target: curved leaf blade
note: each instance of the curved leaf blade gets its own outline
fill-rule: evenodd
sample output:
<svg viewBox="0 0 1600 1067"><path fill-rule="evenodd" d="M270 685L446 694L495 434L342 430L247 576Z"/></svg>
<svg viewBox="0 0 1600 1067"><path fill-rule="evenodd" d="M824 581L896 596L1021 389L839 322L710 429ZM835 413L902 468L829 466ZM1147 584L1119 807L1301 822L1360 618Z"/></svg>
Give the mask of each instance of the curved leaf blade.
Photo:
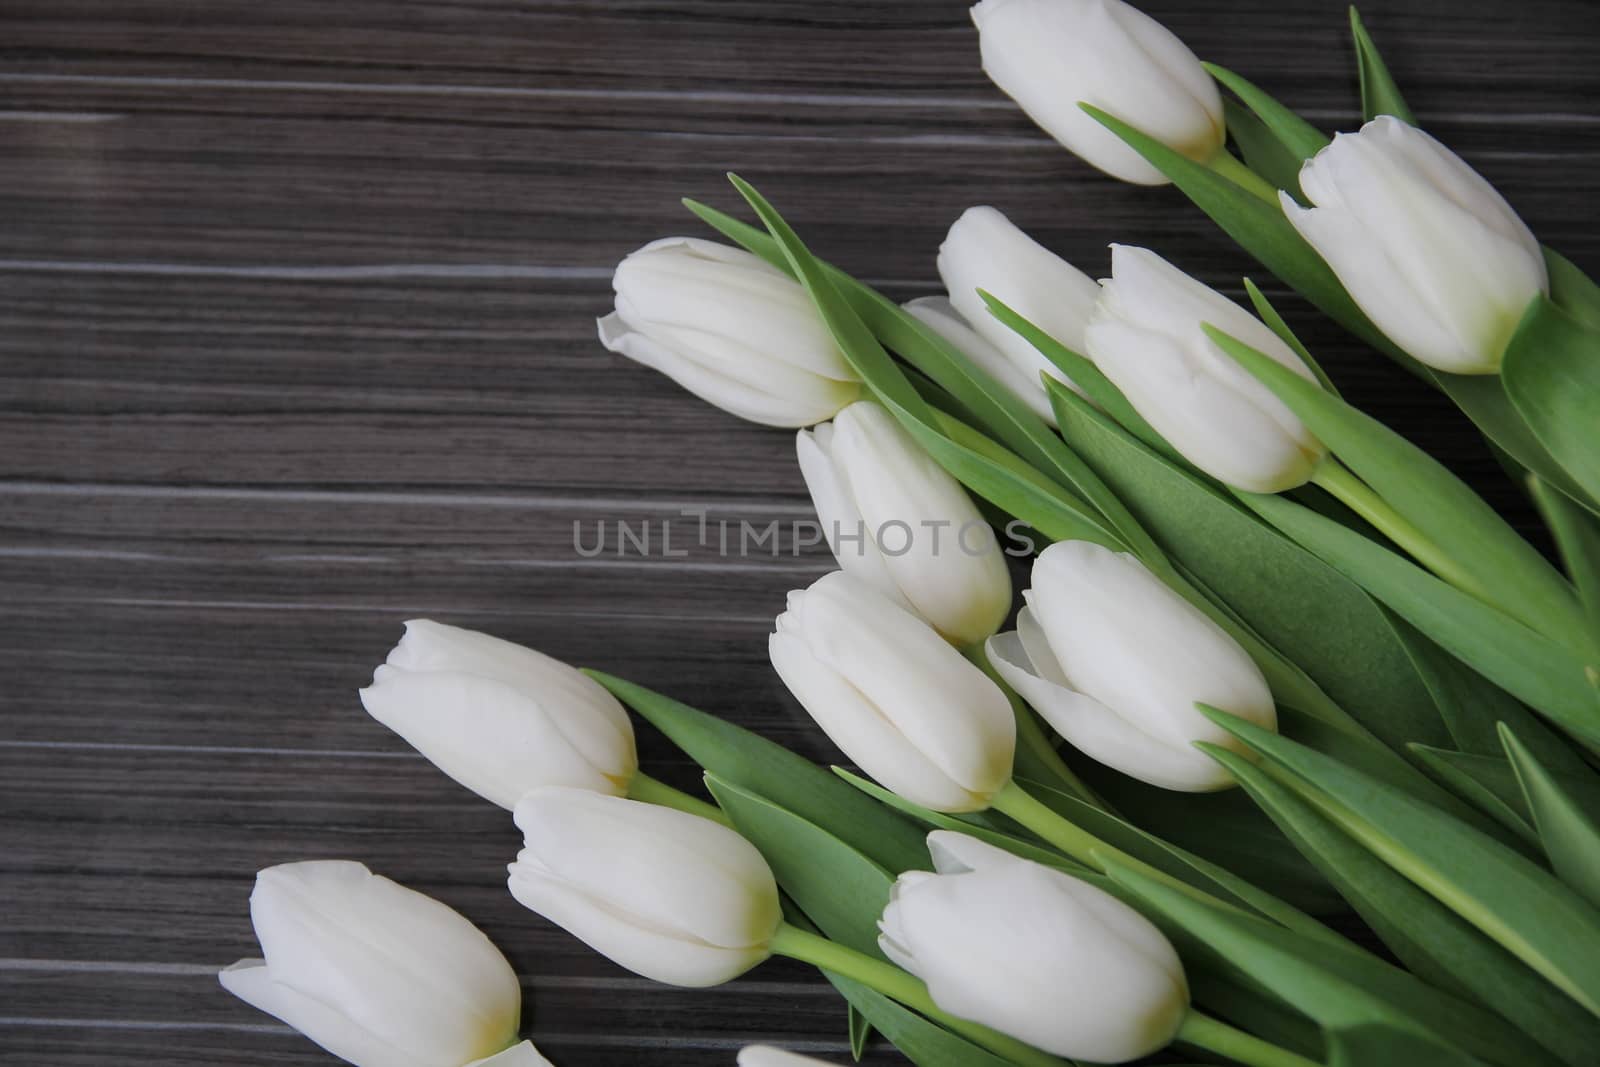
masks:
<svg viewBox="0 0 1600 1067"><path fill-rule="evenodd" d="M1563 782L1545 768L1510 729L1502 726L1501 734L1505 749L1537 828L1539 839L1558 877L1592 903L1600 905L1600 823L1595 814L1600 808L1600 788L1591 775L1577 781L1587 788L1580 792L1573 781Z"/></svg>
<svg viewBox="0 0 1600 1067"><path fill-rule="evenodd" d="M1536 437L1583 492L1588 503L1600 502L1600 379L1600 330L1586 327L1547 298L1536 299L1509 344L1500 376L1511 402Z"/></svg>
<svg viewBox="0 0 1600 1067"><path fill-rule="evenodd" d="M1418 125L1415 116L1406 103L1375 44L1366 29L1356 8L1352 6L1350 10L1350 20L1357 56L1359 78L1364 118L1369 121L1381 115L1391 115L1411 125Z"/></svg>

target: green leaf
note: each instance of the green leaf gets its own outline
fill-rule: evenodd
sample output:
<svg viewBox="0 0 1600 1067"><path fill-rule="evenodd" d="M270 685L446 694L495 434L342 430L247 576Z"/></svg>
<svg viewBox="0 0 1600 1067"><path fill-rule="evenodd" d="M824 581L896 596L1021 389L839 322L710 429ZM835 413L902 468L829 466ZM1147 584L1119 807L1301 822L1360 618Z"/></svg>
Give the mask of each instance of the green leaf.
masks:
<svg viewBox="0 0 1600 1067"><path fill-rule="evenodd" d="M1414 665L1432 695L1457 750L1480 755L1503 756L1498 724L1504 722L1512 725L1535 750L1564 772L1579 773L1588 766L1561 736L1552 731L1509 694L1474 671L1416 630L1405 620L1386 612Z"/></svg>
<svg viewBox="0 0 1600 1067"><path fill-rule="evenodd" d="M1200 746L1225 766L1306 857L1315 863L1398 959L1421 979L1450 994L1473 998L1494 1009L1568 1064L1590 1064L1600 1035L1600 1023L1488 938L1363 848L1305 801L1242 756L1216 745Z"/></svg>
<svg viewBox="0 0 1600 1067"><path fill-rule="evenodd" d="M1491 603L1530 626L1560 640L1578 620L1578 606L1571 587L1561 575L1463 481L1401 435L1262 353L1207 324L1205 334L1281 400L1335 454L1387 504L1422 533L1468 575Z"/></svg>
<svg viewBox="0 0 1600 1067"><path fill-rule="evenodd" d="M1471 596L1432 576L1407 560L1334 521L1281 497L1244 494L1240 498L1275 526L1359 584L1380 601L1470 667L1567 730L1600 743L1600 710L1587 679L1587 664L1580 657Z"/></svg>
<svg viewBox="0 0 1600 1067"><path fill-rule="evenodd" d="M1061 343L987 291L979 289L979 295L993 316L1028 342L1083 390L1093 404L1152 447L1174 456L1178 455L1143 418L1121 392L1093 362ZM1065 388L1059 383L1054 383L1057 389ZM1045 386L1048 391L1050 384L1047 380Z"/></svg>
<svg viewBox="0 0 1600 1067"><path fill-rule="evenodd" d="M1372 39L1366 30L1356 8L1352 6L1350 10L1350 22L1356 50L1364 118L1369 121L1381 115L1391 115L1411 125L1417 125L1416 118L1407 105Z"/></svg>
<svg viewBox="0 0 1600 1067"><path fill-rule="evenodd" d="M752 791L707 772L705 784L740 833L760 850L781 887L828 938L879 959L877 922L888 902L894 875L826 829Z"/></svg>
<svg viewBox="0 0 1600 1067"><path fill-rule="evenodd" d="M1203 67L1219 82L1236 95L1268 129L1289 154L1299 162L1308 159L1329 143L1328 137L1315 127L1246 79L1216 64L1202 63ZM1278 186L1283 189L1295 190L1299 188L1297 172L1290 183Z"/></svg>
<svg viewBox="0 0 1600 1067"><path fill-rule="evenodd" d="M1337 761L1224 712L1201 706L1207 716L1271 762L1267 769L1368 850L1493 939L1588 1010L1600 1015L1600 913L1526 857L1458 820Z"/></svg>
<svg viewBox="0 0 1600 1067"><path fill-rule="evenodd" d="M1324 924L1219 865L1161 839L1131 823L1048 786L1032 782L1020 782L1030 794L1094 837L1166 874L1231 905L1247 909L1308 938L1350 948L1350 942ZM1269 844L1277 845L1275 837Z"/></svg>
<svg viewBox="0 0 1600 1067"><path fill-rule="evenodd" d="M1526 1039L1479 1007L1432 988L1411 975L1364 952L1301 936L1263 919L1205 904L1119 863L1107 863L1112 879L1231 961L1234 965L1320 1024L1328 1035L1363 1026L1387 1026L1445 1050L1474 1055L1507 1067L1524 1067L1531 1061Z"/></svg>
<svg viewBox="0 0 1600 1067"><path fill-rule="evenodd" d="M1565 570L1574 585L1588 621L1591 639L1600 648L1600 518L1582 508L1568 496L1554 489L1537 476L1529 475L1530 491L1558 548Z"/></svg>
<svg viewBox="0 0 1600 1067"><path fill-rule="evenodd" d="M1360 587L1305 549L1250 514L1206 480L1167 461L1070 394L1062 394L1057 408L1062 433L1070 444L1112 488L1173 559L1198 576L1275 649L1306 672L1339 705L1350 709L1368 729L1393 747L1414 740L1447 744L1431 699L1385 614ZM1285 693L1281 679L1275 688L1282 700L1304 706L1301 685Z"/></svg>
<svg viewBox="0 0 1600 1067"><path fill-rule="evenodd" d="M1600 286L1566 257L1545 246L1543 253L1549 276L1551 300L1582 324L1592 329L1600 329Z"/></svg>
<svg viewBox="0 0 1600 1067"><path fill-rule="evenodd" d="M1500 757L1467 753L1421 745L1412 745L1411 750L1441 783L1512 831L1521 842L1535 846L1535 850L1521 849L1536 856L1537 835L1530 821L1531 817L1509 761Z"/></svg>
<svg viewBox="0 0 1600 1067"><path fill-rule="evenodd" d="M905 1055L908 1060L919 1067L1010 1067L1010 1062L954 1034L866 986L843 977L824 972L832 983L849 1001L854 1010Z"/></svg>
<svg viewBox="0 0 1600 1067"><path fill-rule="evenodd" d="M1086 868L1061 854L1031 841L959 818L924 808L848 770L835 766L832 771L844 781L872 798L933 828L952 831L968 835L1025 859L1077 874L1085 872Z"/></svg>
<svg viewBox="0 0 1600 1067"><path fill-rule="evenodd" d="M871 1024L853 1002L848 1005L847 1019L848 1037L851 1049L852 1059L859 1062L871 1037L873 1030Z"/></svg>
<svg viewBox="0 0 1600 1067"><path fill-rule="evenodd" d="M1600 809L1600 788L1592 774L1577 780L1560 780L1538 761L1509 728L1502 727L1501 734L1505 749L1536 825L1539 838L1557 876L1592 903L1600 904L1600 821L1595 818Z"/></svg>
<svg viewBox="0 0 1600 1067"><path fill-rule="evenodd" d="M1227 129L1238 147L1246 165L1276 188L1293 191L1298 190L1298 174L1303 161L1286 147L1264 122L1243 105L1231 98L1223 98L1224 114Z"/></svg>
<svg viewBox="0 0 1600 1067"><path fill-rule="evenodd" d="M1500 376L1507 395L1534 435L1560 465L1591 505L1600 500L1600 419L1600 330L1588 327L1544 297L1534 301L1507 348Z"/></svg>
<svg viewBox="0 0 1600 1067"><path fill-rule="evenodd" d="M925 867L929 861L922 834L913 824L859 794L819 766L761 736L628 681L597 671L584 671L659 730L705 770L732 785L755 790L805 819L831 829L845 842L891 872Z"/></svg>
<svg viewBox="0 0 1600 1067"><path fill-rule="evenodd" d="M1325 391L1337 396L1341 395L1335 384L1251 279L1243 278L1243 284L1258 315L1269 328L1294 351L1312 372Z"/></svg>
<svg viewBox="0 0 1600 1067"><path fill-rule="evenodd" d="M1392 1026L1378 1025L1364 1025L1338 1031L1329 1036L1327 1043L1327 1067L1461 1067L1468 1064L1480 1064L1479 1060L1441 1046L1434 1040Z"/></svg>

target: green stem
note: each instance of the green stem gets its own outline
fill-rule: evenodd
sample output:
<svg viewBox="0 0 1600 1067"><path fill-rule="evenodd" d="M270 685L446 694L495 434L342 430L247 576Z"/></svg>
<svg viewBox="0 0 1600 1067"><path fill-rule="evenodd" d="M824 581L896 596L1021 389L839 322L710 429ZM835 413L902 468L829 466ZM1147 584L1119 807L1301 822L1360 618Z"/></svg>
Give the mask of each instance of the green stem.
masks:
<svg viewBox="0 0 1600 1067"><path fill-rule="evenodd" d="M727 815L718 807L666 784L640 771L635 774L627 794L630 799L674 809L705 818L731 828L732 824Z"/></svg>
<svg viewBox="0 0 1600 1067"><path fill-rule="evenodd" d="M979 642L961 649L964 656L981 669L1005 694L1012 706L1017 725L1017 740L1020 747L1019 757L1024 749L1035 764L1066 787L1066 791L1090 804L1103 809L1109 807L1067 765L1051 742L1031 710L995 670L987 654L985 642Z"/></svg>
<svg viewBox="0 0 1600 1067"><path fill-rule="evenodd" d="M1246 1033L1192 1009L1181 1025L1175 1041L1204 1049L1251 1067L1320 1067L1316 1062Z"/></svg>
<svg viewBox="0 0 1600 1067"><path fill-rule="evenodd" d="M1276 208L1280 203L1277 189L1270 183L1258 175L1225 148L1221 148L1205 165L1211 170Z"/></svg>
<svg viewBox="0 0 1600 1067"><path fill-rule="evenodd" d="M770 944L772 953L804 962L860 983L943 1025L974 1043L1021 1067L1065 1067L1065 1061L982 1025L954 1017L937 1007L923 982L900 968L792 925L785 923L779 927Z"/></svg>
<svg viewBox="0 0 1600 1067"><path fill-rule="evenodd" d="M1459 589L1492 604L1492 600L1471 574L1461 569L1458 564L1364 482L1332 456L1328 456L1316 469L1311 480L1349 507L1434 574Z"/></svg>

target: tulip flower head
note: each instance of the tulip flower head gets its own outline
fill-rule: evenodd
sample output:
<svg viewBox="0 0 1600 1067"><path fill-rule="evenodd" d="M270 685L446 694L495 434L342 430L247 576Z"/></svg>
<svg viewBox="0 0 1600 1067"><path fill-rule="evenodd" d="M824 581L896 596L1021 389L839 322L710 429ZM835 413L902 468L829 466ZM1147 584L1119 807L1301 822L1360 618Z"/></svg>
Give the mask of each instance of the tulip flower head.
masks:
<svg viewBox="0 0 1600 1067"><path fill-rule="evenodd" d="M841 567L924 619L952 642L966 646L992 636L1009 611L1012 589L1004 558L990 528L963 489L879 404L863 400L844 409L833 421L798 433L797 452L802 471L827 539Z"/></svg>
<svg viewBox="0 0 1600 1067"><path fill-rule="evenodd" d="M1036 559L1016 631L995 636L986 646L995 668L1068 742L1095 760L1149 784L1173 790L1196 792L1221 790L1234 784L1231 774L1192 744L1203 740L1248 755L1241 743L1197 711L1197 702L1218 707L1266 729L1276 729L1276 707L1260 670L1227 633L1130 556L1086 541L1063 541L1050 545Z"/></svg>
<svg viewBox="0 0 1600 1067"><path fill-rule="evenodd" d="M709 987L729 981L766 959L782 918L776 883L763 857L749 842L721 824L675 809L575 789L545 788L526 795L515 808L515 821L525 836L525 846L509 869L509 887L515 898L623 967L654 980L683 987Z"/></svg>
<svg viewBox="0 0 1600 1067"><path fill-rule="evenodd" d="M944 812L982 811L1010 779L1015 751L1015 720L1005 693L922 620L846 572L832 572L804 590L792 591L769 639L769 656L781 679L822 729L851 759L886 788L923 807Z"/></svg>
<svg viewBox="0 0 1600 1067"><path fill-rule="evenodd" d="M271 867L259 872L250 900L251 917L264 959L241 960L219 974L221 984L239 998L293 1026L332 1054L361 1067L463 1067L492 1057L496 1067L531 1067L545 1062L529 1044L516 1044L521 1004L521 988L509 963L478 929L452 908L348 861L309 861Z"/></svg>
<svg viewBox="0 0 1600 1067"><path fill-rule="evenodd" d="M1092 885L956 832L934 831L927 840L937 873L909 870L898 877L880 923L880 948L892 961L923 980L938 1007L956 1016L981 1023L1053 1054L1099 1063L1119 1063L1145 1056L1170 1043L1187 1013L1189 996L1184 970L1175 950L1159 930L1131 907Z"/></svg>
<svg viewBox="0 0 1600 1067"><path fill-rule="evenodd" d="M597 321L603 346L659 371L708 402L745 419L766 425L795 428L826 420L859 396L860 384L800 284L749 252L700 239L677 237L653 241L623 259L613 277L615 312Z"/></svg>
<svg viewBox="0 0 1600 1067"><path fill-rule="evenodd" d="M1024 338L993 317L978 291L983 289L1072 351L1083 352L1083 334L1100 291L1092 279L1046 249L991 205L968 208L950 228L938 252L937 268L954 309L977 333L1005 355L1028 386L1026 393L1035 409L1046 415L1050 410L1039 375L1044 374L1071 386L1069 378Z"/></svg>
<svg viewBox="0 0 1600 1067"><path fill-rule="evenodd" d="M1092 104L1196 162L1205 163L1222 149L1225 133L1222 102L1216 86L1192 52L1163 25L1121 0L983 0L970 10L979 32L983 68L994 83L1015 100L1035 123L1070 151L1101 170L1124 181L1148 185L1164 184L1169 180L1127 144L1078 107L1079 102Z"/></svg>
<svg viewBox="0 0 1600 1067"><path fill-rule="evenodd" d="M1550 287L1539 242L1498 191L1454 153L1426 133L1390 116L1379 116L1355 134L1340 134L1301 168L1300 185L1312 208L1303 208L1285 193L1280 198L1286 217L1324 259L1359 306L1379 329L1414 358L1436 369L1457 374L1497 373L1507 344L1531 302Z"/></svg>
<svg viewBox="0 0 1600 1067"><path fill-rule="evenodd" d="M1103 281L1100 299L1086 332L1087 354L1153 428L1195 466L1230 486L1251 492L1274 493L1305 483L1326 453L1325 447L1266 386L1247 372L1202 331L1208 323L1310 380L1317 380L1297 354L1269 328L1237 304L1180 271L1149 250L1113 244L1113 276Z"/></svg>
<svg viewBox="0 0 1600 1067"><path fill-rule="evenodd" d="M626 711L609 692L573 667L528 648L481 633L426 620L410 620L401 641L375 673L372 685L360 691L363 704L372 716L404 738L450 777L497 805L510 810L524 793L544 785L563 785L611 794L625 794L637 770L634 736Z"/></svg>

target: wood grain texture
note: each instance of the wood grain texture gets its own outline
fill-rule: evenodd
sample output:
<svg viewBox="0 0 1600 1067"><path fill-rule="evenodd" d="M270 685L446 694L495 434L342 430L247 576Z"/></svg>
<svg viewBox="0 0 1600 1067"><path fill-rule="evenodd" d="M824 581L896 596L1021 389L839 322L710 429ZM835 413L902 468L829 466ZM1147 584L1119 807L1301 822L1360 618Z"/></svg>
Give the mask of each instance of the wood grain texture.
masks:
<svg viewBox="0 0 1600 1067"><path fill-rule="evenodd" d="M729 561L701 548L682 558L578 558L573 523L685 521L683 508L765 524L808 514L788 435L738 423L597 347L591 320L606 308L613 262L654 235L696 231L676 203L683 194L731 205L721 174L733 168L756 180L820 251L901 298L936 289L931 259L946 225L968 204L991 201L1090 272L1103 271L1108 240L1146 243L1230 292L1250 264L1174 193L1115 185L1058 150L983 80L964 3L811 0L525 1L6 0L0 18L0 1063L35 1064L327 1064L309 1043L221 993L213 970L255 950L245 906L255 869L289 859L350 856L460 907L504 947L525 981L533 1036L559 1064L726 1064L743 1041L767 1037L843 1059L843 1016L832 992L798 967L774 962L717 992L678 992L633 978L516 906L502 888L517 837L505 817L444 779L361 712L354 693L413 615L476 626L664 689L823 759L834 756L771 677L762 641L784 592L827 568L814 545ZM1504 190L1540 233L1591 271L1600 265L1600 115L1600 7L1574 0L1391 0L1365 12L1419 113ZM1203 55L1247 74L1327 127L1349 126L1356 105L1342 5L1322 0L1155 0L1145 5ZM1351 397L1449 461L1527 526L1529 514L1455 412L1291 301L1285 309ZM652 772L689 786L694 769L648 732L640 745Z"/></svg>

